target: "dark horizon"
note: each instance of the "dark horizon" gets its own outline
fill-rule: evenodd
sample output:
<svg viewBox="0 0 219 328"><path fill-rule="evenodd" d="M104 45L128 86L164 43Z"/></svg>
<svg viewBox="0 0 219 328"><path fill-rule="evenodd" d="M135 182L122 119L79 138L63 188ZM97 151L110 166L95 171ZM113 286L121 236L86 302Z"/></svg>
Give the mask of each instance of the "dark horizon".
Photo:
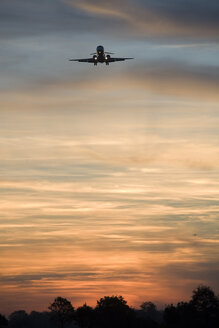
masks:
<svg viewBox="0 0 219 328"><path fill-rule="evenodd" d="M69 300L60 296L55 298L48 306L47 311L39 312L33 311L28 315L25 310L19 310L12 313L7 318L0 312L0 327L22 328L40 327L58 327L65 328L63 327L94 328L109 328L113 327L126 328L157 328L161 327L166 328L170 327L179 328L184 326L189 327L210 328L217 328L219 323L219 298L210 287L201 285L193 290L191 298L188 302L178 302L177 305L167 304L163 310L159 310L154 303L146 299L137 309L130 307L125 299L121 296L105 296L96 301L96 306L92 308L86 302L76 309Z"/></svg>
<svg viewBox="0 0 219 328"><path fill-rule="evenodd" d="M158 311L163 311L167 306L171 304L176 305L181 302L185 302L186 303L190 301L194 292L200 288L203 288L210 289L215 295L217 298L219 295L219 293L210 287L202 284L200 284L192 289L190 297L186 300L184 299L180 299L174 303L170 303L166 302L162 304L158 302L151 302L151 301L146 295L145 298L142 302L135 306L131 304L126 300L127 304L132 308L138 310L141 308L141 304L145 302L149 302L153 303ZM28 310L24 308L14 309L11 310L7 313L3 313L0 309L0 313L7 316L14 312L18 311L23 310L27 313L35 312L43 312L48 310L48 308L49 304L51 304L54 298L53 299L51 298L50 302L47 304L48 306L43 309L39 310L33 309ZM105 297L117 297L121 296L114 293L111 293L111 294L107 296L103 295L96 298L96 300L93 305L85 301L81 304L77 305L73 304L75 308L83 306L83 304L87 304L89 306L93 308L97 305L98 299L101 299ZM69 299L70 303L74 303L71 301L72 297L69 297L65 298L64 296L65 299ZM55 300L58 296L56 296ZM33 297L34 299L34 294Z"/></svg>

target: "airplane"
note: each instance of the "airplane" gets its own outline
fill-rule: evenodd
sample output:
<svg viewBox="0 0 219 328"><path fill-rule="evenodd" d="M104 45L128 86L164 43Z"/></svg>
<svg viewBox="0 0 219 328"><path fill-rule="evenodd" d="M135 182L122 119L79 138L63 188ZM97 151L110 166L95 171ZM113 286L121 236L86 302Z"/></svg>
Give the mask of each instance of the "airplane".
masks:
<svg viewBox="0 0 219 328"><path fill-rule="evenodd" d="M96 65L97 67L97 63L104 63L107 65L109 65L109 63L119 61L124 61L130 59L135 59L133 58L117 58L109 56L114 53L112 53L104 51L104 47L100 45L101 46L97 46L96 51L96 53L92 53L89 55L93 55L93 57L85 59L69 59L69 61L76 61L85 63L93 63L95 67Z"/></svg>

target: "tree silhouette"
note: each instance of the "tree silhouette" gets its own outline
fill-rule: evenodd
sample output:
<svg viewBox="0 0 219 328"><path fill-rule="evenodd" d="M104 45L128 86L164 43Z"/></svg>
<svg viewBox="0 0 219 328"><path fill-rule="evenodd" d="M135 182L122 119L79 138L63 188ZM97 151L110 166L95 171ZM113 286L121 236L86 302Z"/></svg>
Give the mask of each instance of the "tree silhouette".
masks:
<svg viewBox="0 0 219 328"><path fill-rule="evenodd" d="M2 327L2 328L7 326L8 325L8 321L4 315L0 314L0 328Z"/></svg>
<svg viewBox="0 0 219 328"><path fill-rule="evenodd" d="M52 314L52 318L57 321L60 325L61 328L64 328L66 324L71 322L72 320L73 322L74 314L74 309L71 303L71 302L66 299L61 297L57 297L54 301L48 308L51 312Z"/></svg>
<svg viewBox="0 0 219 328"><path fill-rule="evenodd" d="M170 326L177 327L178 324L180 320L179 314L176 307L172 304L170 304L165 308L163 317L165 322L167 326Z"/></svg>
<svg viewBox="0 0 219 328"><path fill-rule="evenodd" d="M140 308L147 313L152 313L156 311L156 305L149 301L150 302L145 302L140 305Z"/></svg>
<svg viewBox="0 0 219 328"><path fill-rule="evenodd" d="M195 310L191 302L187 303L188 302L179 302L177 305L177 311L179 318L180 323L180 327L188 327L186 328L194 327L196 320L196 315Z"/></svg>
<svg viewBox="0 0 219 328"><path fill-rule="evenodd" d="M145 302L143 302L140 306L141 311L137 311L138 318L141 319L142 323L144 320L144 325L148 327L153 327L157 326L157 323L162 321L162 315L157 309L155 304L149 301Z"/></svg>
<svg viewBox="0 0 219 328"><path fill-rule="evenodd" d="M16 311L12 313L9 317L9 327L11 328L15 328L19 327L24 328L29 328L29 324L28 315L25 310L19 310L21 311Z"/></svg>
<svg viewBox="0 0 219 328"><path fill-rule="evenodd" d="M127 305L127 301L121 296L114 296L108 297L110 296L105 296L104 298L100 298L100 299L97 303L96 309L116 309L116 310L120 309L126 309L130 307Z"/></svg>
<svg viewBox="0 0 219 328"><path fill-rule="evenodd" d="M214 312L214 311L219 309L219 300L217 296L216 296L214 292L210 287L202 285L199 285L194 291L193 289L193 294L192 298L191 303L195 308L198 312L208 311L209 312Z"/></svg>
<svg viewBox="0 0 219 328"><path fill-rule="evenodd" d="M88 307L86 303L82 306L77 308L76 312L75 319L78 324L79 327L82 328L88 328L92 327L94 319L94 310L89 305Z"/></svg>
<svg viewBox="0 0 219 328"><path fill-rule="evenodd" d="M119 327L120 328L131 327L133 326L133 322L135 318L135 314L134 310L130 308L127 304L127 303L122 296L104 296L106 297L102 298L98 301L97 300L97 305L95 309L97 317L97 326L103 328L109 328L113 327L115 328Z"/></svg>
<svg viewBox="0 0 219 328"><path fill-rule="evenodd" d="M213 290L209 287L208 286L200 285L194 291L193 289L193 294L192 299L190 303L194 308L196 312L197 321L200 327L218 327L219 325L219 299L215 294Z"/></svg>
<svg viewBox="0 0 219 328"><path fill-rule="evenodd" d="M193 292L192 298L190 302L182 302L178 303L176 307L171 304L166 307L164 311L164 320L167 327L183 327L191 328L195 327L204 328L214 328L219 327L219 302L218 298L210 287L206 286L198 286Z"/></svg>
<svg viewBox="0 0 219 328"><path fill-rule="evenodd" d="M140 305L140 310L130 308L127 304L126 300L121 296L106 296L98 300L95 308L89 307L86 303L75 311L70 301L61 297L57 297L49 307L50 312L40 312L32 311L29 315L23 310L13 312L9 317L9 321L0 313L0 328L4 328L8 326L10 328L54 328L56 327L65 328L75 327L76 322L78 328L162 328L219 328L219 298L210 287L201 285L194 290L190 301L186 302L179 302L175 307L173 304L167 305L164 311L158 311L152 302L145 302Z"/></svg>
<svg viewBox="0 0 219 328"><path fill-rule="evenodd" d="M32 311L29 315L29 320L30 326L27 328L52 328L52 326L54 327L53 323L51 321L51 313L49 312L40 312Z"/></svg>

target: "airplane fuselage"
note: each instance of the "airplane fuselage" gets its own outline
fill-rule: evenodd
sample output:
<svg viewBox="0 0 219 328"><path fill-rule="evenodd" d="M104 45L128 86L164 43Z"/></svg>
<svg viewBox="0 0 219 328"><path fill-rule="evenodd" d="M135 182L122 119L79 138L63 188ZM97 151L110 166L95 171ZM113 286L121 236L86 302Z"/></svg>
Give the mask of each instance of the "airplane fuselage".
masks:
<svg viewBox="0 0 219 328"><path fill-rule="evenodd" d="M95 66L97 63L104 63L109 64L108 58L109 60L110 56L105 54L104 49L104 47L100 45L100 47L99 45L96 49L96 55L93 56L95 63L94 61Z"/></svg>

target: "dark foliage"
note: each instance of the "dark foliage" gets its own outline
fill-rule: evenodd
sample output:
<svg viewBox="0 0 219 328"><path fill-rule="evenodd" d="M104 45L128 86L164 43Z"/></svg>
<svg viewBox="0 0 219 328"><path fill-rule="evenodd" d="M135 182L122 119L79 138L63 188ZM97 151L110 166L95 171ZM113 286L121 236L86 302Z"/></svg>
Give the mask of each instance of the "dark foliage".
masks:
<svg viewBox="0 0 219 328"><path fill-rule="evenodd" d="M138 315L135 320L134 326L131 327L140 328L157 328L161 326L157 322L153 320L148 317L140 317L142 316L138 317Z"/></svg>
<svg viewBox="0 0 219 328"><path fill-rule="evenodd" d="M89 328L93 327L94 323L95 315L94 309L93 311L92 307L86 305L86 303L82 306L77 308L76 312L75 319L79 327L80 328Z"/></svg>
<svg viewBox="0 0 219 328"><path fill-rule="evenodd" d="M165 308L164 315L164 320L167 327L177 327L181 328L185 327L190 328L194 327L205 328L214 328L219 327L219 300L210 287L204 286L200 286L193 291L193 295L191 301L187 303L183 302L178 303L176 307L171 304Z"/></svg>
<svg viewBox="0 0 219 328"><path fill-rule="evenodd" d="M9 317L9 327L12 328L18 328L16 327L24 328L28 328L29 326L29 321L28 314L23 310L19 310L21 311L16 311L12 313Z"/></svg>
<svg viewBox="0 0 219 328"><path fill-rule="evenodd" d="M159 323L162 321L162 317L160 315L160 311L157 311L155 304L154 304L151 302L145 302L140 305L140 310L135 310L136 315L135 326L139 328L154 328L159 327Z"/></svg>
<svg viewBox="0 0 219 328"><path fill-rule="evenodd" d="M138 316L142 318L144 318L144 320L147 320L149 326L153 324L152 323L152 322L157 323L161 323L162 321L163 314L162 311L158 311L155 304L149 301L145 302L140 305L141 310L138 311ZM150 322L150 325L149 324Z"/></svg>
<svg viewBox="0 0 219 328"><path fill-rule="evenodd" d="M66 299L61 297L57 297L54 301L48 308L51 312L52 316L51 315L52 320L56 323L62 328L63 328L69 323L73 321L74 317L74 309L71 303L71 302Z"/></svg>
<svg viewBox="0 0 219 328"><path fill-rule="evenodd" d="M113 296L109 297L107 296L103 298L101 298L98 302L97 300L97 305L95 309L96 317L96 327L107 328L115 327L116 328L126 328L133 327L135 320L135 311L128 306L127 303L122 296Z"/></svg>
<svg viewBox="0 0 219 328"><path fill-rule="evenodd" d="M0 328L7 327L8 325L8 321L4 315L0 314Z"/></svg>
<svg viewBox="0 0 219 328"><path fill-rule="evenodd" d="M24 311L16 311L9 316L9 327L16 328L54 328L54 322L51 321L51 313L47 312L41 312L32 311L29 315ZM1 328L6 327L0 325Z"/></svg>
<svg viewBox="0 0 219 328"><path fill-rule="evenodd" d="M43 312L41 313L34 311L32 311L29 316L29 323L31 328L48 328L52 327L51 317L51 313L47 312Z"/></svg>
<svg viewBox="0 0 219 328"><path fill-rule="evenodd" d="M145 302L141 304L140 307L143 311L150 315L150 314L154 314L152 313L156 312L156 305L151 302Z"/></svg>
<svg viewBox="0 0 219 328"><path fill-rule="evenodd" d="M218 310L219 306L219 300L212 289L210 287L204 286L198 286L193 292L193 294L191 302L190 302L198 312L205 312L212 313Z"/></svg>
<svg viewBox="0 0 219 328"><path fill-rule="evenodd" d="M0 315L0 328L6 327L13 328L56 328L54 327L66 328L156 328L219 328L219 299L211 288L207 286L198 286L193 292L190 302L179 302L175 307L173 304L169 305L162 311L158 311L153 303L149 302L142 303L139 310L135 310L129 307L122 296L106 296L97 301L97 305L94 309L86 304L86 303L75 311L70 302L66 299L58 296L49 307L50 312L43 312L41 313L33 311L29 315L24 311L18 311L14 312L10 315L8 320L2 315Z"/></svg>
<svg viewBox="0 0 219 328"><path fill-rule="evenodd" d="M196 322L199 327L219 327L219 299L211 288L207 286L199 286L198 288L193 291L193 294L192 299L190 302L194 309L194 312L196 316Z"/></svg>

